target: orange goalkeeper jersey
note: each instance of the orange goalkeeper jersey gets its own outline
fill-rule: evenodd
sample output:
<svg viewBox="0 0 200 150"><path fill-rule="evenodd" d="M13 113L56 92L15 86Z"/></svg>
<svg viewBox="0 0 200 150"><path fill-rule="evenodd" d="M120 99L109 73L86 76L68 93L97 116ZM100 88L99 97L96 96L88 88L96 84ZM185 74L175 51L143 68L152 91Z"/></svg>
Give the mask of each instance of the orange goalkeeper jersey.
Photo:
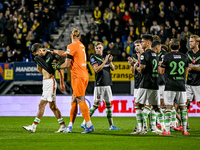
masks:
<svg viewBox="0 0 200 150"><path fill-rule="evenodd" d="M73 57L70 65L71 71L71 78L87 77L87 78L89 77L88 72L86 67L86 63L87 59L86 61L85 46L79 41L75 41L77 42L74 42L68 45L67 50L66 52Z"/></svg>

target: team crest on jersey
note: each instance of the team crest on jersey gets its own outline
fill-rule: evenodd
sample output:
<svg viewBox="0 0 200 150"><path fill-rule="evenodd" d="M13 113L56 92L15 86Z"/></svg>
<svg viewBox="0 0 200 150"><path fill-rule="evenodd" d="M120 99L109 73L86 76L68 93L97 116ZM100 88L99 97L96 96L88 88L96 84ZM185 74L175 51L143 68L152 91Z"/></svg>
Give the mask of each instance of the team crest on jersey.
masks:
<svg viewBox="0 0 200 150"><path fill-rule="evenodd" d="M91 62L94 62L96 60L93 58L92 57Z"/></svg>
<svg viewBox="0 0 200 150"><path fill-rule="evenodd" d="M144 58L144 56L142 54L140 60L143 60Z"/></svg>
<svg viewBox="0 0 200 150"><path fill-rule="evenodd" d="M97 95L97 99L100 99L100 95Z"/></svg>
<svg viewBox="0 0 200 150"><path fill-rule="evenodd" d="M67 53L70 53L70 49L67 49Z"/></svg>

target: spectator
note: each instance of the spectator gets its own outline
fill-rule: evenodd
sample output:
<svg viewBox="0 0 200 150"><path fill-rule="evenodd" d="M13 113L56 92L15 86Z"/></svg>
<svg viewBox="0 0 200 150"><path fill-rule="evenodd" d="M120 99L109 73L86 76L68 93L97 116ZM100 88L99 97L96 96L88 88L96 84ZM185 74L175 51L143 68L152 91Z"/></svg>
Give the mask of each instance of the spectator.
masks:
<svg viewBox="0 0 200 150"><path fill-rule="evenodd" d="M147 30L145 26L143 26L141 30L141 32L139 36L141 39L142 37L143 36L141 35L148 34Z"/></svg>
<svg viewBox="0 0 200 150"><path fill-rule="evenodd" d="M175 20L174 24L175 22L175 28L178 33L181 33L182 29L180 25L178 20Z"/></svg>
<svg viewBox="0 0 200 150"><path fill-rule="evenodd" d="M158 25L156 20L154 20L152 26L150 28L150 33L154 35L157 35L160 30L160 26Z"/></svg>
<svg viewBox="0 0 200 150"><path fill-rule="evenodd" d="M183 48L187 49L185 48L189 49L189 40L191 33L188 29L188 28L186 25L184 28L184 31L181 32L181 40L185 43L183 45L185 46L181 48L185 49Z"/></svg>
<svg viewBox="0 0 200 150"><path fill-rule="evenodd" d="M13 62L14 58L12 52L13 51L7 51L7 53L6 62L10 63Z"/></svg>
<svg viewBox="0 0 200 150"><path fill-rule="evenodd" d="M32 43L34 40L35 39L33 34L32 31L29 31L25 39L26 39L26 45L27 51L29 49L32 44Z"/></svg>
<svg viewBox="0 0 200 150"><path fill-rule="evenodd" d="M189 19L189 16L187 8L186 9L185 5L182 4L179 11L179 20L181 25L184 25L186 19Z"/></svg>
<svg viewBox="0 0 200 150"><path fill-rule="evenodd" d="M120 51L119 53L121 54L123 50L123 41L122 43L120 37L117 37L116 40L116 42L114 43Z"/></svg>
<svg viewBox="0 0 200 150"><path fill-rule="evenodd" d="M171 30L171 26L169 20L166 20L165 23L165 30L168 32L166 33L170 33Z"/></svg>
<svg viewBox="0 0 200 150"><path fill-rule="evenodd" d="M91 43L89 43L88 46L87 56L88 58L86 59L90 60L90 57L95 54L94 45Z"/></svg>
<svg viewBox="0 0 200 150"><path fill-rule="evenodd" d="M137 7L140 9L141 13L142 17L146 11L146 7L147 8L143 0L142 0L139 6Z"/></svg>
<svg viewBox="0 0 200 150"><path fill-rule="evenodd" d="M165 17L165 13L162 11L161 11L158 18L158 24L165 24L166 18Z"/></svg>
<svg viewBox="0 0 200 150"><path fill-rule="evenodd" d="M129 28L126 34L126 37L131 36L132 40L135 41L137 39L137 35L136 35L134 26L129 26Z"/></svg>
<svg viewBox="0 0 200 150"><path fill-rule="evenodd" d="M112 42L110 44L109 42L109 47L107 53L112 55L113 57L113 61L118 61L118 57L120 53L119 54L119 50L117 46Z"/></svg>
<svg viewBox="0 0 200 150"><path fill-rule="evenodd" d="M106 38L106 36L104 36L103 35L102 40L104 46L104 50L107 50L109 42L108 41Z"/></svg>
<svg viewBox="0 0 200 150"><path fill-rule="evenodd" d="M94 20L93 16L92 18L91 16L90 21L87 28L90 30L88 31L94 30L96 35L97 33L98 35L98 26Z"/></svg>
<svg viewBox="0 0 200 150"><path fill-rule="evenodd" d="M20 61L22 62L23 60L23 55L21 51L21 49L17 49L15 53L14 54L14 58L13 56L14 60L15 61L21 62Z"/></svg>
<svg viewBox="0 0 200 150"><path fill-rule="evenodd" d="M114 9L116 9L113 1L110 1L109 6L108 5L109 10L113 13L115 13L116 10Z"/></svg>
<svg viewBox="0 0 200 150"><path fill-rule="evenodd" d="M6 61L6 57L2 51L0 51L0 62L5 63Z"/></svg>
<svg viewBox="0 0 200 150"><path fill-rule="evenodd" d="M127 6L125 2L125 0L121 0L120 5L119 3L120 12L124 13Z"/></svg>
<svg viewBox="0 0 200 150"><path fill-rule="evenodd" d="M130 2L128 10L130 14L131 17L133 17L134 9L134 3L132 2Z"/></svg>
<svg viewBox="0 0 200 150"><path fill-rule="evenodd" d="M192 32L196 35L200 35L200 26L199 21L195 21L194 27L193 31L195 32Z"/></svg>
<svg viewBox="0 0 200 150"><path fill-rule="evenodd" d="M144 25L149 29L150 28L152 21L154 17L154 15L153 11L148 8L146 8L146 13L143 15L144 19L143 17Z"/></svg>
<svg viewBox="0 0 200 150"><path fill-rule="evenodd" d="M4 30L6 22L7 21L2 12L0 12L0 24L1 32L4 32Z"/></svg>
<svg viewBox="0 0 200 150"><path fill-rule="evenodd" d="M128 11L125 11L125 13L123 17L123 20L125 24L125 27L127 27L129 23L129 20L131 17Z"/></svg>
<svg viewBox="0 0 200 150"><path fill-rule="evenodd" d="M197 5L195 5L194 16L194 21L199 21L199 17L200 13L199 6Z"/></svg>
<svg viewBox="0 0 200 150"><path fill-rule="evenodd" d="M132 56L134 52L134 43L131 38L131 36L129 36L128 35L127 40L124 44L124 50L128 56Z"/></svg>
<svg viewBox="0 0 200 150"><path fill-rule="evenodd" d="M93 15L94 19L97 24L101 24L101 10L100 12L99 7L95 7L95 9L93 13Z"/></svg>
<svg viewBox="0 0 200 150"><path fill-rule="evenodd" d="M169 37L170 39L178 37L177 36L177 32L175 28L171 28L171 34L170 32Z"/></svg>
<svg viewBox="0 0 200 150"><path fill-rule="evenodd" d="M132 18L134 22L135 26L140 26L141 24L141 20L142 18L140 9L138 7L138 3L135 3L134 8L133 18Z"/></svg>
<svg viewBox="0 0 200 150"><path fill-rule="evenodd" d="M0 34L0 49L3 53L4 52L6 51L7 41L7 37L2 31Z"/></svg>
<svg viewBox="0 0 200 150"><path fill-rule="evenodd" d="M22 41L22 34L19 27L18 29L17 27L15 34L14 32L13 38L15 46L17 49L22 48L21 41L22 43L21 39Z"/></svg>
<svg viewBox="0 0 200 150"><path fill-rule="evenodd" d="M172 22L174 22L178 14L178 10L173 1L171 1L170 4L169 8L168 6L169 16L169 20Z"/></svg>
<svg viewBox="0 0 200 150"><path fill-rule="evenodd" d="M163 44L165 42L168 35L166 30L165 29L163 24L161 24L160 27L160 31L158 32L158 36L159 36L161 40L161 44Z"/></svg>
<svg viewBox="0 0 200 150"><path fill-rule="evenodd" d="M108 8L106 8L103 16L104 23L105 23L109 24L107 25L110 26L110 21L111 21L113 17L113 13L111 12L110 11Z"/></svg>
<svg viewBox="0 0 200 150"><path fill-rule="evenodd" d="M122 35L123 29L119 22L119 20L115 20L115 24L114 29L112 32L113 41L117 40L114 38L118 37L121 37Z"/></svg>

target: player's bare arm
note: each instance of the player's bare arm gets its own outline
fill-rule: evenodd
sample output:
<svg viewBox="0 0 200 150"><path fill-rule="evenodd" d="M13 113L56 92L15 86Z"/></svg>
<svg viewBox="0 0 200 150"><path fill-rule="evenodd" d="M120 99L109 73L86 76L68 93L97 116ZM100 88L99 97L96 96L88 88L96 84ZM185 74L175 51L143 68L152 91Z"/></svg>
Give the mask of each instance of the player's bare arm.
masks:
<svg viewBox="0 0 200 150"><path fill-rule="evenodd" d="M60 82L60 86L61 92L64 92L65 90L64 80L63 71L62 69L59 70Z"/></svg>
<svg viewBox="0 0 200 150"><path fill-rule="evenodd" d="M164 74L165 72L165 68L159 67L158 68L158 73L160 74Z"/></svg>
<svg viewBox="0 0 200 150"><path fill-rule="evenodd" d="M60 69L64 69L70 67L70 64L72 59L66 58L65 62L64 63L60 65Z"/></svg>
<svg viewBox="0 0 200 150"><path fill-rule="evenodd" d="M108 54L105 58L105 59L102 64L98 66L99 65L94 65L93 68L96 73L97 73L102 70L104 66L107 62L109 58L110 54Z"/></svg>
<svg viewBox="0 0 200 150"><path fill-rule="evenodd" d="M195 66L191 64L189 64L189 70L191 70L200 71L200 67Z"/></svg>
<svg viewBox="0 0 200 150"><path fill-rule="evenodd" d="M131 67L130 69L133 74L135 73L135 67L134 63L135 63L133 59L130 57L126 58L128 59L128 62Z"/></svg>
<svg viewBox="0 0 200 150"><path fill-rule="evenodd" d="M45 49L43 50L47 50L47 51L52 53L53 54L57 55L61 57L66 57L67 55L66 51L59 50L49 49Z"/></svg>

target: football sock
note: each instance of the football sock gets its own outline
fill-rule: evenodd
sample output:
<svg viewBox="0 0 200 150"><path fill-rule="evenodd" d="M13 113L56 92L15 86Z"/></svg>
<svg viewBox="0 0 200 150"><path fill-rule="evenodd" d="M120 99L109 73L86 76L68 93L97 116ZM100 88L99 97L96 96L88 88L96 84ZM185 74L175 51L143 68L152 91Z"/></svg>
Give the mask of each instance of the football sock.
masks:
<svg viewBox="0 0 200 150"><path fill-rule="evenodd" d="M61 126L65 125L64 119L63 118L59 118L61 119L58 119L58 121L60 125Z"/></svg>
<svg viewBox="0 0 200 150"><path fill-rule="evenodd" d="M171 121L171 117L172 113L171 115L171 109L166 109L165 114L165 128L166 132L169 132L170 130Z"/></svg>
<svg viewBox="0 0 200 150"><path fill-rule="evenodd" d="M147 106L145 106L143 110L142 117L143 115L143 119L147 119L147 118L151 111L151 110L152 109Z"/></svg>
<svg viewBox="0 0 200 150"><path fill-rule="evenodd" d="M156 126L156 114L154 110L151 110L150 114L151 126L153 126L151 127Z"/></svg>
<svg viewBox="0 0 200 150"><path fill-rule="evenodd" d="M109 126L112 126L113 124L112 112L111 107L111 103L110 105L106 105L106 111L107 117L109 124Z"/></svg>
<svg viewBox="0 0 200 150"><path fill-rule="evenodd" d="M91 120L87 122L86 123L87 128L89 128L93 125L92 124Z"/></svg>
<svg viewBox="0 0 200 150"><path fill-rule="evenodd" d="M181 112L179 108L177 111L177 112L180 117L181 117ZM179 124L182 125L182 122L179 121Z"/></svg>
<svg viewBox="0 0 200 150"><path fill-rule="evenodd" d="M142 111L140 107L136 106L135 107L136 115L137 125L138 123L138 128L141 130L143 123Z"/></svg>
<svg viewBox="0 0 200 150"><path fill-rule="evenodd" d="M83 118L85 119L86 124L88 123L86 122L90 121L90 118L89 109L85 101L80 102L79 104Z"/></svg>
<svg viewBox="0 0 200 150"><path fill-rule="evenodd" d="M182 111L181 109L181 117L183 129L183 131L187 131L187 109L183 109Z"/></svg>
<svg viewBox="0 0 200 150"><path fill-rule="evenodd" d="M69 122L69 125L67 126L73 126L73 122Z"/></svg>
<svg viewBox="0 0 200 150"><path fill-rule="evenodd" d="M78 109L77 104L78 103L74 102L72 103L71 104L70 117L70 122L74 122L77 114Z"/></svg>
<svg viewBox="0 0 200 150"><path fill-rule="evenodd" d="M40 120L40 119L36 117L34 120L33 124L31 125L35 127L39 124Z"/></svg>
<svg viewBox="0 0 200 150"><path fill-rule="evenodd" d="M95 104L92 104L94 105L89 109L90 117L93 115L96 110L97 108L98 110L99 105Z"/></svg>
<svg viewBox="0 0 200 150"><path fill-rule="evenodd" d="M156 108L155 110L156 114L156 116L158 119L161 126L162 131L164 128L164 115L161 109L160 108Z"/></svg>
<svg viewBox="0 0 200 150"><path fill-rule="evenodd" d="M171 113L172 113L172 117L171 124L172 126L176 127L176 112L174 107L173 106Z"/></svg>

